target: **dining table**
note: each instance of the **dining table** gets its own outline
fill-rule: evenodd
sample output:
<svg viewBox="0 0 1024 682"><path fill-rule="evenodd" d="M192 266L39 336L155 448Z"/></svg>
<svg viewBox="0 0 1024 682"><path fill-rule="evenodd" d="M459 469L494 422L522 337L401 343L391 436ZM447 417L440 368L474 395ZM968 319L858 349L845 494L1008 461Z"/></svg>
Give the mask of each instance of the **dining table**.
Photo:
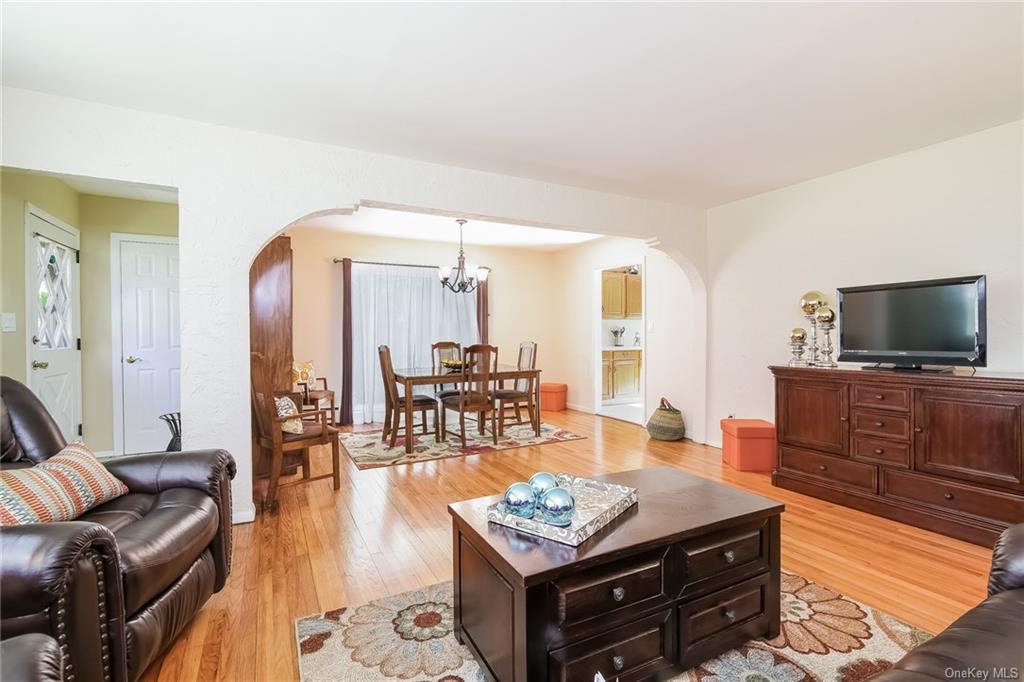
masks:
<svg viewBox="0 0 1024 682"><path fill-rule="evenodd" d="M413 395L417 386L451 384L463 381L463 375L460 370L448 370L429 367L394 369L396 383L404 388L404 395L409 396ZM496 368L489 373L489 379L499 385L505 381L513 381L519 379L530 379L538 416L534 424L536 436L540 438L541 432L539 415L540 397L540 368L522 369L514 365L498 364ZM415 410L412 400L406 400L404 411L405 418L404 435L406 453L411 453L414 445L413 415ZM470 380L482 379L482 375L470 374Z"/></svg>

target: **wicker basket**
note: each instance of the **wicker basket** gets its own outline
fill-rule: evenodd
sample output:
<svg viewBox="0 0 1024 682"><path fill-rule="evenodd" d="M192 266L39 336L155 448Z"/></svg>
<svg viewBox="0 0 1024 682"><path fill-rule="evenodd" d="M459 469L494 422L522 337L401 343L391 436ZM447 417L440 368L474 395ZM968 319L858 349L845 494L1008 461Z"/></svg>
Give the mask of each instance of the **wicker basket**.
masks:
<svg viewBox="0 0 1024 682"><path fill-rule="evenodd" d="M683 438L685 431L683 417L681 411L672 406L666 398L662 398L659 407L654 411L647 424L647 429L651 437L658 440L675 441Z"/></svg>

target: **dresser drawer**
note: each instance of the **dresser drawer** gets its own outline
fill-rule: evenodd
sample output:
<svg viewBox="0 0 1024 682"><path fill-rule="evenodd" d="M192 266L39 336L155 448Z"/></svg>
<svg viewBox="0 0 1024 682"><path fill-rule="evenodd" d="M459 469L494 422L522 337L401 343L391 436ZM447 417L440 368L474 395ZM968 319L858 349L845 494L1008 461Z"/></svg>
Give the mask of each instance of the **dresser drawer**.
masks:
<svg viewBox="0 0 1024 682"><path fill-rule="evenodd" d="M855 436L853 440L853 457L857 459L908 468L910 460L910 447L908 443L865 436Z"/></svg>
<svg viewBox="0 0 1024 682"><path fill-rule="evenodd" d="M1018 523L1024 520L1024 495L1000 492L961 483L948 482L938 478L897 471L885 471L883 479L884 496L924 504L932 507L1007 523Z"/></svg>
<svg viewBox="0 0 1024 682"><path fill-rule="evenodd" d="M637 606L648 606L662 600L668 602L668 597L664 592L663 569L666 550L663 548L561 578L553 582L557 603L558 625L565 626L580 623L596 616L605 615L617 610Z"/></svg>
<svg viewBox="0 0 1024 682"><path fill-rule="evenodd" d="M651 615L570 646L549 653L549 679L558 682L592 682L598 672L607 680L637 680L644 679L661 669L669 667L675 659L676 634L673 612L669 609Z"/></svg>
<svg viewBox="0 0 1024 682"><path fill-rule="evenodd" d="M853 412L853 429L855 434L862 435L894 438L908 441L910 434L910 416L856 409Z"/></svg>
<svg viewBox="0 0 1024 682"><path fill-rule="evenodd" d="M841 487L852 488L872 492L877 491L877 470L875 466L838 457L792 448L780 447L780 468L789 471L832 483Z"/></svg>
<svg viewBox="0 0 1024 682"><path fill-rule="evenodd" d="M910 398L910 392L909 388L888 387L866 384L854 384L853 389L853 402L855 406L909 412Z"/></svg>
<svg viewBox="0 0 1024 682"><path fill-rule="evenodd" d="M767 569L768 555L768 527L766 522L757 522L685 541L680 544L683 552L685 584L684 595L714 589L714 584L729 582L744 573L752 573Z"/></svg>
<svg viewBox="0 0 1024 682"><path fill-rule="evenodd" d="M741 643L750 639L769 614L769 575L766 573L679 606L679 649L682 665L686 667L703 661L716 650L721 651L731 641Z"/></svg>

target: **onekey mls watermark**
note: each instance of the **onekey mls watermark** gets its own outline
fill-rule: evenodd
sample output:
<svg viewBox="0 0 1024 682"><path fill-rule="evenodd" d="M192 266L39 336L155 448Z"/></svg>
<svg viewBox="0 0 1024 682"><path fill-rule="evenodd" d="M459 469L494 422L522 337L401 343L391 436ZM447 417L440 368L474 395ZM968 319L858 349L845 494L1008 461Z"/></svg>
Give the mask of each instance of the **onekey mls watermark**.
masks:
<svg viewBox="0 0 1024 682"><path fill-rule="evenodd" d="M945 678L951 680L959 680L985 682L1000 680L1021 680L1021 669L1015 666L975 667L971 666L960 668L948 667L944 669Z"/></svg>

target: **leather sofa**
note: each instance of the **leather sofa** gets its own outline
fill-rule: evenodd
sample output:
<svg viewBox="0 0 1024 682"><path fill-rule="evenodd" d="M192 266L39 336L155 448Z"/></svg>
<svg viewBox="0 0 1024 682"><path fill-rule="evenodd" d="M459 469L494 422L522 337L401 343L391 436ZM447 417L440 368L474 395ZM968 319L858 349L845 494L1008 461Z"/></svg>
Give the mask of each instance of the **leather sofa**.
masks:
<svg viewBox="0 0 1024 682"><path fill-rule="evenodd" d="M231 567L231 480L235 474L235 461L223 450L132 455L106 460L103 465L129 488L129 493L89 511L75 521L0 527L0 640L30 633L44 633L56 640L63 661L65 679L134 681L174 640L212 595L223 588ZM58 453L66 444L57 425L34 394L17 381L4 376L0 381L0 468L30 467Z"/></svg>
<svg viewBox="0 0 1024 682"><path fill-rule="evenodd" d="M890 670L875 677L871 682L920 682L927 680L996 682L1003 680L1024 679L1024 523L1009 527L1002 533L994 548L988 587L988 596L982 603L959 618L945 630L907 654Z"/></svg>
<svg viewBox="0 0 1024 682"><path fill-rule="evenodd" d="M63 662L58 644L51 636L33 633L10 638L0 642L0 680L7 682L61 682L65 679L63 675Z"/></svg>

